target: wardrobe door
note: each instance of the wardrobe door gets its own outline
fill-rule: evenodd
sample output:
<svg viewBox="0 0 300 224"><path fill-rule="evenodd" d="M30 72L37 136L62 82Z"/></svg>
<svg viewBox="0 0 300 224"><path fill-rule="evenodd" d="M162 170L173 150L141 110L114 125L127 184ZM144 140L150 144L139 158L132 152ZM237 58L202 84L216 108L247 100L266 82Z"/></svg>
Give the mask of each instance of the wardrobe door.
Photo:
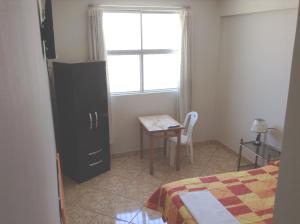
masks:
<svg viewBox="0 0 300 224"><path fill-rule="evenodd" d="M95 86L92 99L95 118L95 125L93 135L93 143L97 150L93 153L89 153L88 161L89 167L90 172L93 172L91 164L95 166L95 170L98 169L101 173L110 169L110 161L109 138L109 134L108 111L107 88L105 62L98 62L90 66L91 74L97 74L94 78L94 84Z"/></svg>
<svg viewBox="0 0 300 224"><path fill-rule="evenodd" d="M106 72L105 65L104 61L99 63L95 64L94 69L95 69L101 73L96 77L95 78L95 83L99 83L98 84L100 88L96 91L94 100L96 121L95 134L97 136L96 143L98 145L107 153L109 154L109 134L108 113L108 106L107 93Z"/></svg>
<svg viewBox="0 0 300 224"><path fill-rule="evenodd" d="M95 119L93 111L93 105L91 99L91 89L90 85L93 81L88 73L84 74L78 69L82 68L76 64L73 66L73 70L74 96L75 112L76 116L75 123L76 121L77 139L74 141L77 141L78 151L78 156L81 162L84 157L82 153L86 156L90 152L95 151L93 142L92 144L93 139L93 135L95 124Z"/></svg>
<svg viewBox="0 0 300 224"><path fill-rule="evenodd" d="M108 148L104 140L106 137L108 132L108 125L103 125L102 117L107 117L107 94L105 70L105 64L103 63L93 62L95 63L87 63L75 64L73 67L73 75L74 91L78 128L78 136L77 140L80 171L79 175L82 181L94 176L107 170L108 164L110 162L107 156Z"/></svg>

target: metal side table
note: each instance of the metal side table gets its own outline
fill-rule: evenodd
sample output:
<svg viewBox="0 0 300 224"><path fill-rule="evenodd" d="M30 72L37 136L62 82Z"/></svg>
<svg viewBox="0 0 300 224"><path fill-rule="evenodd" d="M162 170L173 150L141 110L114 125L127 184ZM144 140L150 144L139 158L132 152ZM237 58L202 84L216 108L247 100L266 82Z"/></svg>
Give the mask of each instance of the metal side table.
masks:
<svg viewBox="0 0 300 224"><path fill-rule="evenodd" d="M237 171L238 171L243 167L249 167L251 166L257 168L258 166L258 158L262 159L267 164L271 161L280 159L280 155L281 153L279 150L272 146L267 144L262 143L261 145L255 145L253 141L244 142L241 138L240 145L240 146L238 158ZM244 165L241 165L241 161L242 155L244 149L251 153L255 155L255 161L253 165L253 163Z"/></svg>

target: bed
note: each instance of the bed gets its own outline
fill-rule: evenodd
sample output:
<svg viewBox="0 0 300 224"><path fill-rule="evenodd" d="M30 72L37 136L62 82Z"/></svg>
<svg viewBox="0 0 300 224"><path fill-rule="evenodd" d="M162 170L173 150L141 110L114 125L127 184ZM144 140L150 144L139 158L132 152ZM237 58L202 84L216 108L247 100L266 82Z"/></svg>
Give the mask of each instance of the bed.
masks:
<svg viewBox="0 0 300 224"><path fill-rule="evenodd" d="M171 224L195 224L197 223L181 200L179 194L183 192L188 192L206 190L210 191L223 205L232 215L234 215L241 224L271 224L272 222L273 211L279 166L279 160L261 168L244 171L225 173L212 176L192 178L181 180L163 185L152 194L145 204L146 207L160 212L164 220Z"/></svg>

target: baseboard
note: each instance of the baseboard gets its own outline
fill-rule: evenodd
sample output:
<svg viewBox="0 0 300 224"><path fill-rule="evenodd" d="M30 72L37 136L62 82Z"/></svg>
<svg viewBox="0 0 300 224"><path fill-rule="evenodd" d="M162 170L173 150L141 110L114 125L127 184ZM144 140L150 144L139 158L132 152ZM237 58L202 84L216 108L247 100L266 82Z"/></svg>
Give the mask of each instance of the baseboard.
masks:
<svg viewBox="0 0 300 224"><path fill-rule="evenodd" d="M119 158L124 157L131 156L139 154L139 151L131 151L127 152L117 153L111 154L112 159L113 158Z"/></svg>
<svg viewBox="0 0 300 224"><path fill-rule="evenodd" d="M114 158L120 158L130 156L136 155L140 153L139 149L134 151L125 152L119 153L115 153L111 154L111 157ZM220 143L216 140L208 140L204 141L192 142L195 147L199 146L214 145L219 145ZM157 147L153 149L155 150L155 151L163 149L161 147ZM148 148L144 149L144 154L147 154L148 152Z"/></svg>
<svg viewBox="0 0 300 224"><path fill-rule="evenodd" d="M232 149L221 142L217 140L207 140L205 141L201 141L193 142L194 147L195 145L195 150L197 150L197 147L202 146L216 145L216 146L235 154L238 156L238 152ZM120 153L115 153L110 156L113 158L119 158L131 156L135 156L140 154L140 152L139 150L135 150L135 151L124 152ZM253 163L252 159L250 159L244 156L242 156L243 160L246 160L246 162ZM155 150L154 151L162 150L162 147L157 147L153 149ZM147 155L149 151L147 148L145 149L144 150L144 155Z"/></svg>
<svg viewBox="0 0 300 224"><path fill-rule="evenodd" d="M206 141L201 141L193 142L193 145L196 146L200 146L213 145L217 145L220 143L216 140L204 140Z"/></svg>

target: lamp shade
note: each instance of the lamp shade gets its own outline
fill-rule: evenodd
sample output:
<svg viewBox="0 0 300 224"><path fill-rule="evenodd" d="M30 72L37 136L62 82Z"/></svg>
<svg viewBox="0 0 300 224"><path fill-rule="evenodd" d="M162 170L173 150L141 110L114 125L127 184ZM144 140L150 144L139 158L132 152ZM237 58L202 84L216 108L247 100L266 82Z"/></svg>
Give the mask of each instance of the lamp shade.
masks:
<svg viewBox="0 0 300 224"><path fill-rule="evenodd" d="M268 128L267 125L266 121L263 119L257 118L259 119L255 119L253 122L251 129L252 132L261 133L262 133L266 132Z"/></svg>

